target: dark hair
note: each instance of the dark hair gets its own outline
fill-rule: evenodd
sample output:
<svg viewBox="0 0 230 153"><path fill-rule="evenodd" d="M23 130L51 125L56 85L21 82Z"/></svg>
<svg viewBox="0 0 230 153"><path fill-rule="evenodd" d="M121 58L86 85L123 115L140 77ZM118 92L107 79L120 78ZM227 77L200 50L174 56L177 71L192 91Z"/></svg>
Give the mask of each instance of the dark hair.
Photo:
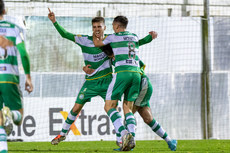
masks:
<svg viewBox="0 0 230 153"><path fill-rule="evenodd" d="M114 18L113 22L117 22L121 24L119 25L122 26L124 28L126 28L128 24L128 20L127 17L123 16L118 16Z"/></svg>
<svg viewBox="0 0 230 153"><path fill-rule="evenodd" d="M101 22L105 23L105 21L103 17L96 17L92 19L92 24L96 22Z"/></svg>
<svg viewBox="0 0 230 153"><path fill-rule="evenodd" d="M3 15L3 13L5 9L4 1L2 0L0 0L0 15Z"/></svg>

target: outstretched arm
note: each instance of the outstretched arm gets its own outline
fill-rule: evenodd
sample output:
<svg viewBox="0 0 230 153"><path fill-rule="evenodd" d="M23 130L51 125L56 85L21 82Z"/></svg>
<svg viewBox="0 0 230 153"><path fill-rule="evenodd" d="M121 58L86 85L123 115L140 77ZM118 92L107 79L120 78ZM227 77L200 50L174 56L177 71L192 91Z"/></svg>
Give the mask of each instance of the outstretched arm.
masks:
<svg viewBox="0 0 230 153"><path fill-rule="evenodd" d="M62 37L72 41L75 42L75 35L67 31L61 26L57 23L56 18L54 12L52 12L48 7L49 12L48 17L51 21L59 33Z"/></svg>
<svg viewBox="0 0 230 153"><path fill-rule="evenodd" d="M157 33L154 31L152 31L148 33L150 34L145 37L141 39L140 39L138 43L139 43L139 46L141 46L145 44L150 43L153 39L157 38Z"/></svg>

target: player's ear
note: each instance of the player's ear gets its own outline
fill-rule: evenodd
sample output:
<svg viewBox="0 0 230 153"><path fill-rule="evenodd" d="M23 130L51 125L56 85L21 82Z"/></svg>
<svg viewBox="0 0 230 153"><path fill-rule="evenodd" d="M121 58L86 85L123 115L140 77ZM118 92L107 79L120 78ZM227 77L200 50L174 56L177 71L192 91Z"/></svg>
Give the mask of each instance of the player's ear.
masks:
<svg viewBox="0 0 230 153"><path fill-rule="evenodd" d="M7 13L6 9L3 10L3 15L6 15Z"/></svg>
<svg viewBox="0 0 230 153"><path fill-rule="evenodd" d="M106 30L106 26L104 26L104 30Z"/></svg>

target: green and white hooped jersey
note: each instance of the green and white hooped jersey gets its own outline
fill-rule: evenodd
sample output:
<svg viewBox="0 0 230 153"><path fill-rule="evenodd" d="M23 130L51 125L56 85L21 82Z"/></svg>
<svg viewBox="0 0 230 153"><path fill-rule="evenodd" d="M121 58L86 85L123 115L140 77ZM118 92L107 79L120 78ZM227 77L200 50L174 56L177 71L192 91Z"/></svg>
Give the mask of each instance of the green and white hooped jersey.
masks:
<svg viewBox="0 0 230 153"><path fill-rule="evenodd" d="M111 77L112 77L112 68L110 60L104 52L99 48L95 47L93 42L93 38L92 36L84 35L76 35L75 38L75 42L81 47L83 56L84 58L85 65L91 65L91 67L89 68L95 69L94 73L90 74L91 75L86 74L86 80L93 80L101 78L106 76Z"/></svg>
<svg viewBox="0 0 230 153"><path fill-rule="evenodd" d="M4 20L0 20L0 35L5 37L9 40L13 42L14 46L10 47L7 47L7 50L4 50L4 49L0 47L0 83L8 83L19 84L19 74L17 57L18 55L18 51L16 47L16 45L22 42L22 39L20 35L20 30L21 30L18 26L14 24Z"/></svg>
<svg viewBox="0 0 230 153"><path fill-rule="evenodd" d="M138 37L134 34L127 31L125 31L123 32L115 33L111 35L109 35L104 39L103 44L105 45L110 43L111 48L112 47L115 58L115 73L125 71L136 72L140 72L139 63L139 59L138 55L139 53L138 48L139 50L139 45L138 41L139 41Z"/></svg>

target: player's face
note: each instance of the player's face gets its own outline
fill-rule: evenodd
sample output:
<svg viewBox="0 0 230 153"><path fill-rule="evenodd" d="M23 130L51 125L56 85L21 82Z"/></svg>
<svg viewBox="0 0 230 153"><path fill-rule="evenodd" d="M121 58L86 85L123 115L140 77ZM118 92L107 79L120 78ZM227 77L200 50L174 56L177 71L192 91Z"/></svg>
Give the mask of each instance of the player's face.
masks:
<svg viewBox="0 0 230 153"><path fill-rule="evenodd" d="M106 27L103 22L94 22L92 25L93 34L98 38L104 35L104 31L106 28Z"/></svg>

